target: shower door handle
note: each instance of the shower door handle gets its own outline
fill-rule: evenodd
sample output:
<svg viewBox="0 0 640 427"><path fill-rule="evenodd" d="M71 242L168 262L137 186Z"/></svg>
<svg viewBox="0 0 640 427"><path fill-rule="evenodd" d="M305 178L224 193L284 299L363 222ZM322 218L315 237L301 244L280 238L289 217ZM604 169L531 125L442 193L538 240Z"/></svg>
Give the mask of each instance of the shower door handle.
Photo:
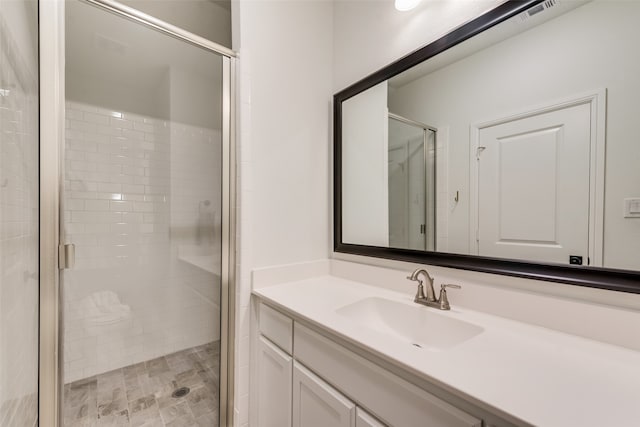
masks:
<svg viewBox="0 0 640 427"><path fill-rule="evenodd" d="M59 246L59 269L63 270L64 269L72 269L75 264L75 244L64 244Z"/></svg>

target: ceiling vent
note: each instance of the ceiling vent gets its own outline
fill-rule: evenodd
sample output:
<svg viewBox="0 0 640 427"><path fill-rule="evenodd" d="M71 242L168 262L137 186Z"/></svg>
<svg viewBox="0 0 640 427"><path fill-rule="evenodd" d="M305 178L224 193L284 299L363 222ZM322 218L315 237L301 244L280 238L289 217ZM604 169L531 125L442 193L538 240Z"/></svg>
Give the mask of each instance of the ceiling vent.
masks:
<svg viewBox="0 0 640 427"><path fill-rule="evenodd" d="M520 19L522 22L526 21L530 18L558 4L559 0L546 0L546 1L530 8L519 15Z"/></svg>

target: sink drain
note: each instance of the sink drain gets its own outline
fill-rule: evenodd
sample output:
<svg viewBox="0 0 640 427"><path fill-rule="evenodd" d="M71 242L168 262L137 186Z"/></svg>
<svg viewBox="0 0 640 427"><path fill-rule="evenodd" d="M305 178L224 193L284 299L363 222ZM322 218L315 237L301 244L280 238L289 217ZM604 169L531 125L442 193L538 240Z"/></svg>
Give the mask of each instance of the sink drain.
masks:
<svg viewBox="0 0 640 427"><path fill-rule="evenodd" d="M412 345L418 348L422 348L422 347L421 345L417 343L413 343Z"/></svg>
<svg viewBox="0 0 640 427"><path fill-rule="evenodd" d="M172 396L174 398L180 398L186 396L190 391L191 390L187 387L181 387L173 391Z"/></svg>

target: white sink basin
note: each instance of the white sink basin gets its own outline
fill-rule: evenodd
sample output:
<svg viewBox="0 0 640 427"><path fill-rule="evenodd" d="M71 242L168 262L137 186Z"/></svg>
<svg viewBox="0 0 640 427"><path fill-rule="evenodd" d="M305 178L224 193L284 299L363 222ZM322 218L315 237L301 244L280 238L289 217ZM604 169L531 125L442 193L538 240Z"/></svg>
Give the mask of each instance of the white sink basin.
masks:
<svg viewBox="0 0 640 427"><path fill-rule="evenodd" d="M436 309L418 305L409 305L382 298L370 297L340 308L335 311L339 314L346 317L367 328L386 334L416 347L434 351L442 351L464 342L481 333L485 329L474 324L442 315Z"/></svg>

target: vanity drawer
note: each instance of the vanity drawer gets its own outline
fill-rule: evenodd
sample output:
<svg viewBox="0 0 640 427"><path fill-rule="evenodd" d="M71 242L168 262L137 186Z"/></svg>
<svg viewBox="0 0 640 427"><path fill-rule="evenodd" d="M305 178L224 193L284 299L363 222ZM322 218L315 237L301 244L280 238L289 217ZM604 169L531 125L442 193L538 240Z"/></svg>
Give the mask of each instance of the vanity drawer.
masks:
<svg viewBox="0 0 640 427"><path fill-rule="evenodd" d="M435 396L396 376L358 355L340 346L296 322L294 329L294 338L295 342L294 357L341 391L391 426L412 427L436 426L443 427L481 427L483 421L457 408Z"/></svg>
<svg viewBox="0 0 640 427"><path fill-rule="evenodd" d="M261 303L259 307L259 329L261 334L268 338L274 343L289 354L292 354L293 350L292 335L293 337L293 321L288 317L278 312L265 304Z"/></svg>

